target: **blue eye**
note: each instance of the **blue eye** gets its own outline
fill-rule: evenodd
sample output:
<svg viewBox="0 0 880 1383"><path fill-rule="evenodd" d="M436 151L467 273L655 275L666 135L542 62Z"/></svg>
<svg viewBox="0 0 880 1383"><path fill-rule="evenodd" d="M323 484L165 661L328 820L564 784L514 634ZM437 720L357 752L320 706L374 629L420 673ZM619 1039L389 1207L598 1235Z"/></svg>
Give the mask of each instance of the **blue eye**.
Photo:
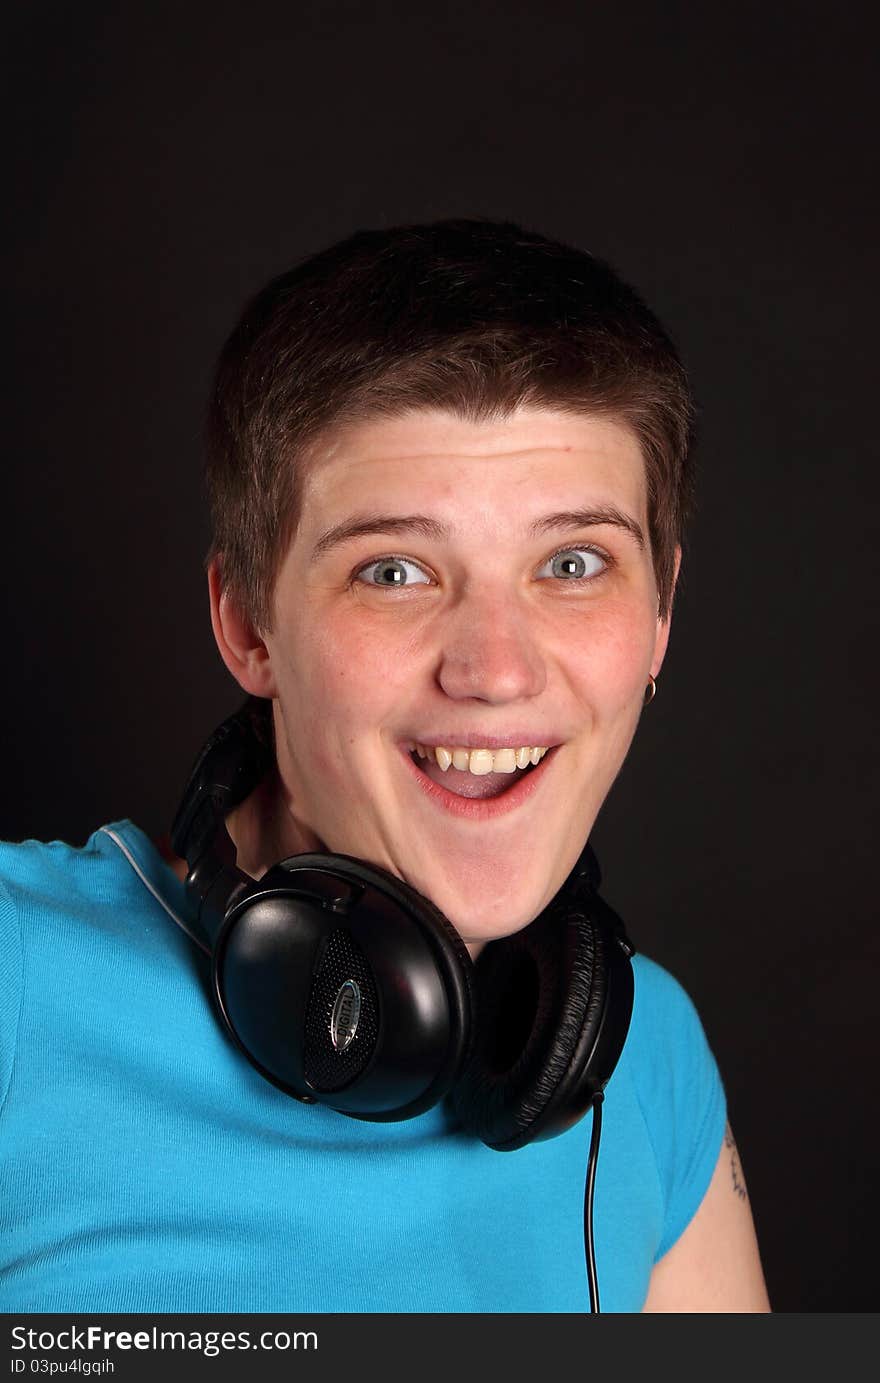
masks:
<svg viewBox="0 0 880 1383"><path fill-rule="evenodd" d="M409 560L393 557L388 557L367 564L355 573L355 579L366 584L384 588L397 589L407 585L422 584L429 584L430 579L421 567Z"/></svg>
<svg viewBox="0 0 880 1383"><path fill-rule="evenodd" d="M608 562L599 552L591 548L569 548L558 551L539 570L538 575L542 580L547 576L573 581L588 580L600 575L607 569Z"/></svg>

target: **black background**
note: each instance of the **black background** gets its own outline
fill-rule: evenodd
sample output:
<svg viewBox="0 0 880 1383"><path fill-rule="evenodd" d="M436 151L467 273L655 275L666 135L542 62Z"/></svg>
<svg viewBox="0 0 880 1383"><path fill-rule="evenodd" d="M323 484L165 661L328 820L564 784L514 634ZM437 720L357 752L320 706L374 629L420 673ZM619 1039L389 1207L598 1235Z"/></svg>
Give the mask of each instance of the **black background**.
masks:
<svg viewBox="0 0 880 1383"><path fill-rule="evenodd" d="M658 695L594 832L610 900L623 914L638 945L674 972L694 995L721 1066L749 1185L773 1306L784 1312L876 1309L876 922L873 814L877 761L876 395L876 39L862 6L638 3L410 3L215 4L24 4L7 21L5 95L9 248L3 528L4 776L0 836L84 840L99 823L129 815L154 834L166 829L197 744L238 698L212 644L201 564L208 535L201 492L199 431L211 362L246 297L275 272L357 228L462 214L510 218L603 255L640 289L680 342L700 401L700 502Z"/></svg>

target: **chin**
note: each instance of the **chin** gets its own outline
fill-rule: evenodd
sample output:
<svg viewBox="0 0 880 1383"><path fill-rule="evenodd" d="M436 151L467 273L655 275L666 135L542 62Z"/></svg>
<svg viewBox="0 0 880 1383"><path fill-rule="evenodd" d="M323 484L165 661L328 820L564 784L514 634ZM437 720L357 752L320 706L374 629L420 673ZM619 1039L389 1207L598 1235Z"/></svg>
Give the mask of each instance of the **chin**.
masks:
<svg viewBox="0 0 880 1383"><path fill-rule="evenodd" d="M505 890L501 897L497 891L487 892L481 896L470 896L466 901L449 889L448 882L446 887L419 889L443 914L467 944L488 942L512 935L525 927L538 916L555 890L545 897L536 894L533 899L523 898L522 893Z"/></svg>

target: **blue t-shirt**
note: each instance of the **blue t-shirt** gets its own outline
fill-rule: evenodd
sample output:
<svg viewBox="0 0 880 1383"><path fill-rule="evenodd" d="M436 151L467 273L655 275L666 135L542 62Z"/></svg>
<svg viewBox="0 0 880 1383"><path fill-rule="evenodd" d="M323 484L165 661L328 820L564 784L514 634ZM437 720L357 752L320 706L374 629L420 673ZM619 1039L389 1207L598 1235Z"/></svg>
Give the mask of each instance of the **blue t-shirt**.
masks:
<svg viewBox="0 0 880 1383"><path fill-rule="evenodd" d="M139 828L126 820L98 830L81 850L59 842L0 845L0 1305L5 1312L588 1312L583 1238L583 1199L591 1115L561 1136L501 1154L462 1133L445 1104L409 1121L379 1125L301 1104L263 1080L227 1039L211 1008L208 958L192 934L183 887ZM596 1263L602 1311L633 1312L643 1305L652 1266L680 1236L702 1200L719 1155L726 1117L722 1086L698 1016L680 985L655 963L636 955L634 1016L623 1055L606 1091L595 1195Z"/></svg>

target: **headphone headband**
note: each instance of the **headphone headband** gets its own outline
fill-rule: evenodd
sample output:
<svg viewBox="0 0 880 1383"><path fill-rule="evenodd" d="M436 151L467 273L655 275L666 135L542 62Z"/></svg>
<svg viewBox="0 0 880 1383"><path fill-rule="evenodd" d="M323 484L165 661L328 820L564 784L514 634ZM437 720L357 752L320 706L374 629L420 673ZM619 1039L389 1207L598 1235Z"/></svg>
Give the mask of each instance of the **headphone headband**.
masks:
<svg viewBox="0 0 880 1383"><path fill-rule="evenodd" d="M241 707L221 723L202 748L192 767L186 789L170 830L173 849L192 868L205 848L217 817L225 818L231 810L247 797L275 764L270 703L250 695Z"/></svg>

